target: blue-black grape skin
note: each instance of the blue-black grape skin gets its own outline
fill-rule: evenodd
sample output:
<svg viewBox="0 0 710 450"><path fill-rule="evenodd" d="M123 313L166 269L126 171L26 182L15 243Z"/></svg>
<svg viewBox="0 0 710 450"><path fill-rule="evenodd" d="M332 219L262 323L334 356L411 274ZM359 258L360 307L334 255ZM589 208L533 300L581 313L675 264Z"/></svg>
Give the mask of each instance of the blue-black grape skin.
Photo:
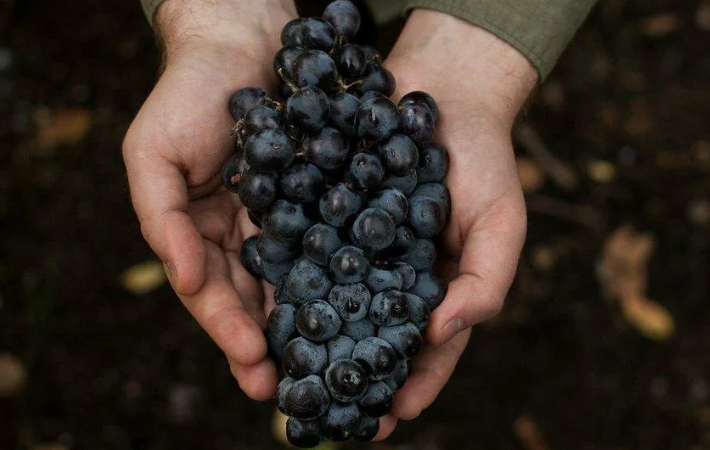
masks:
<svg viewBox="0 0 710 450"><path fill-rule="evenodd" d="M260 87L245 87L235 92L230 99L229 104L229 110L230 114L235 121L241 120L248 111L257 106L261 106L266 105L269 101L269 96L267 91Z"/></svg>
<svg viewBox="0 0 710 450"><path fill-rule="evenodd" d="M360 77L366 69L368 62L364 51L361 46L354 44L346 44L341 50L337 61L340 73L344 78L353 79Z"/></svg>
<svg viewBox="0 0 710 450"><path fill-rule="evenodd" d="M382 98L386 99L387 97L383 94L377 91L369 91L362 93L359 98L360 103L362 104L372 99L377 98Z"/></svg>
<svg viewBox="0 0 710 450"><path fill-rule="evenodd" d="M286 169L282 175L281 182L281 186L284 194L292 200L299 203L307 203L315 201L321 196L324 191L325 187L324 177L321 171L315 166L311 164L297 162Z"/></svg>
<svg viewBox="0 0 710 450"><path fill-rule="evenodd" d="M289 417L286 423L286 435L290 444L298 448L311 448L317 446L320 442L322 438L319 424L314 421L302 421L293 417Z"/></svg>
<svg viewBox="0 0 710 450"><path fill-rule="evenodd" d="M293 77L292 72L293 60L307 49L303 47L295 45L288 45L281 48L275 55L273 65L274 73L285 82L291 82ZM286 89L289 89L288 96L292 93L289 88Z"/></svg>
<svg viewBox="0 0 710 450"><path fill-rule="evenodd" d="M325 299L333 286L333 284L325 270L308 259L301 259L293 268L288 275L285 285L285 288L296 305L300 306L311 300Z"/></svg>
<svg viewBox="0 0 710 450"><path fill-rule="evenodd" d="M295 379L288 377L284 377L280 382L277 389L277 394L276 396L278 409L284 414L288 414L287 413L285 405L286 394L292 385Z"/></svg>
<svg viewBox="0 0 710 450"><path fill-rule="evenodd" d="M305 152L305 159L319 168L327 170L335 170L344 166L347 162L350 151L350 144L345 135L335 128L327 127L318 132L307 136L303 143L303 148Z"/></svg>
<svg viewBox="0 0 710 450"><path fill-rule="evenodd" d="M261 211L267 209L275 200L277 193L277 180L275 176L271 174L257 172L249 168L243 175L239 184L239 199L244 206L252 210Z"/></svg>
<svg viewBox="0 0 710 450"><path fill-rule="evenodd" d="M328 296L328 301L333 307L344 321L352 322L362 320L367 316L371 300L371 296L369 291L362 283L354 283L352 284L339 284L334 286L331 290Z"/></svg>
<svg viewBox="0 0 710 450"><path fill-rule="evenodd" d="M266 129L249 137L245 144L245 158L247 163L256 170L266 172L280 172L290 165L295 160L295 149L292 141L284 131L277 129Z"/></svg>
<svg viewBox="0 0 710 450"><path fill-rule="evenodd" d="M388 260L395 258L399 258L407 255L410 251L417 240L412 230L405 226L400 226L395 229L395 239L388 247L377 253L376 258L382 258Z"/></svg>
<svg viewBox="0 0 710 450"><path fill-rule="evenodd" d="M388 270L375 267L372 267L367 277L363 282L365 285L373 294L377 294L386 290L394 289L395 290L401 290L403 287L403 280L401 274L394 270Z"/></svg>
<svg viewBox="0 0 710 450"><path fill-rule="evenodd" d="M332 49L335 44L335 31L331 24L320 18L298 18L287 23L282 31L281 37L281 41L284 46L301 46L310 49L318 49L328 51Z"/></svg>
<svg viewBox="0 0 710 450"><path fill-rule="evenodd" d="M429 144L421 149L419 161L417 169L418 183L437 182L441 182L445 177L448 172L449 166L449 158L447 150L443 146L436 144Z"/></svg>
<svg viewBox="0 0 710 450"><path fill-rule="evenodd" d="M334 281L340 284L347 284L358 283L365 279L370 269L369 261L362 250L353 246L344 246L334 254L330 262L330 272Z"/></svg>
<svg viewBox="0 0 710 450"><path fill-rule="evenodd" d="M381 93L387 97L391 96L394 92L396 88L396 82L392 73L386 68L379 64L370 63L366 68L361 78L360 78L363 82L355 86L356 91L363 93L370 91L376 91Z"/></svg>
<svg viewBox="0 0 710 450"><path fill-rule="evenodd" d="M262 261L262 264L264 272L264 277L267 281L273 285L276 285L282 277L288 275L295 265L295 261L286 261L278 263L269 263L265 261Z"/></svg>
<svg viewBox="0 0 710 450"><path fill-rule="evenodd" d="M437 257L437 252L435 244L430 239L417 239L413 244L404 262L408 264L416 271L432 270Z"/></svg>
<svg viewBox="0 0 710 450"><path fill-rule="evenodd" d="M356 117L356 127L359 137L367 141L374 142L380 142L390 137L396 131L399 126L399 113L396 106L392 101L384 97L375 97L362 102Z"/></svg>
<svg viewBox="0 0 710 450"><path fill-rule="evenodd" d="M302 245L303 251L307 258L319 265L328 267L330 259L335 252L345 245L340 238L336 228L327 224L319 223L310 228L305 234L302 241Z"/></svg>
<svg viewBox="0 0 710 450"><path fill-rule="evenodd" d="M356 96L346 93L337 93L330 97L330 113L332 123L343 133L349 137L357 137L357 132L355 125L356 115L360 105L360 101Z"/></svg>
<svg viewBox="0 0 710 450"><path fill-rule="evenodd" d="M447 216L450 214L451 204L450 194L448 188L440 182L428 182L426 183L419 184L412 194L412 198L421 197L427 197L435 200L440 204L441 204Z"/></svg>
<svg viewBox="0 0 710 450"><path fill-rule="evenodd" d="M356 344L355 340L348 336L339 334L327 341L328 361L330 366L335 362L342 359L352 359L352 353Z"/></svg>
<svg viewBox="0 0 710 450"><path fill-rule="evenodd" d="M431 95L422 91L412 91L401 98L398 104L400 109L408 105L414 104L421 103L425 104L430 110L434 118L434 121L437 122L439 117L439 111L437 103Z"/></svg>
<svg viewBox="0 0 710 450"><path fill-rule="evenodd" d="M307 215L303 205L286 200L280 199L275 201L262 221L264 233L271 238L285 243L294 244L300 242L304 234L314 223Z"/></svg>
<svg viewBox="0 0 710 450"><path fill-rule="evenodd" d="M398 176L404 176L416 169L419 162L419 150L416 144L411 138L404 134L397 133L393 135L379 146L379 153L381 158L389 173Z"/></svg>
<svg viewBox="0 0 710 450"><path fill-rule="evenodd" d="M285 396L284 405L286 410L289 415L301 420L311 420L320 417L326 413L330 405L330 397L326 386L322 378L316 375L311 375L299 380L295 380L287 391Z"/></svg>
<svg viewBox="0 0 710 450"><path fill-rule="evenodd" d="M283 275L278 281L275 286L274 295L275 303L278 305L282 304L293 303L293 301L288 292L285 288L286 281L289 275Z"/></svg>
<svg viewBox="0 0 710 450"><path fill-rule="evenodd" d="M278 360L282 359L284 351L289 340L296 330L296 320L297 310L292 304L282 304L276 306L270 313L267 321L266 336L270 353Z"/></svg>
<svg viewBox="0 0 710 450"><path fill-rule="evenodd" d="M288 260L292 260L299 254L299 248L295 245L278 241L270 238L267 234L262 233L257 240L257 250L262 260L271 263L277 263Z"/></svg>
<svg viewBox="0 0 710 450"><path fill-rule="evenodd" d="M410 205L407 223L414 231L419 238L432 238L444 229L446 222L446 211L440 202L428 197L411 197L409 205Z"/></svg>
<svg viewBox="0 0 710 450"><path fill-rule="evenodd" d="M400 125L403 133L410 137L418 146L424 146L429 143L434 133L435 127L434 117L428 106L422 103L415 103L400 107Z"/></svg>
<svg viewBox="0 0 710 450"><path fill-rule="evenodd" d="M394 349L399 359L410 359L416 356L421 350L423 342L422 337L417 327L409 321L401 325L389 327L380 327L378 331L378 337L388 342Z"/></svg>
<svg viewBox="0 0 710 450"><path fill-rule="evenodd" d="M395 368L391 375L383 380L390 388L394 392L395 392L402 388L406 382L408 376L410 371L409 364L407 360L399 360L396 364Z"/></svg>
<svg viewBox="0 0 710 450"><path fill-rule="evenodd" d="M375 418L381 417L390 412L393 402L393 391L387 384L381 381L370 383L364 394L358 401L358 405L361 411L370 417Z"/></svg>
<svg viewBox="0 0 710 450"><path fill-rule="evenodd" d="M355 189L363 191L375 190L380 187L385 176L385 171L381 161L378 157L372 154L362 152L353 156L349 168L346 178L349 184Z"/></svg>
<svg viewBox="0 0 710 450"><path fill-rule="evenodd" d="M336 34L351 38L356 35L361 23L361 16L356 6L349 0L337 0L330 3L326 8L323 14L323 18L331 24L335 30Z"/></svg>
<svg viewBox="0 0 710 450"><path fill-rule="evenodd" d="M286 346L283 352L282 361L282 366L285 373L292 378L299 380L310 375L318 375L327 367L328 359L327 349L325 345L312 342L303 337L299 337L290 341Z"/></svg>
<svg viewBox="0 0 710 450"><path fill-rule="evenodd" d="M368 337L358 342L355 347L353 353L353 359L359 363L367 370L371 380L378 381L387 377L393 373L397 363L396 353L390 344L380 338L374 337Z"/></svg>
<svg viewBox="0 0 710 450"><path fill-rule="evenodd" d="M298 127L307 133L315 133L325 127L329 117L329 111L330 103L328 97L322 90L314 86L309 86L298 90L289 97L286 103L286 117L289 123Z"/></svg>
<svg viewBox="0 0 710 450"><path fill-rule="evenodd" d="M280 38L283 46L299 46L298 42L299 38L297 35L301 24L305 19L301 18L295 18L285 24L282 30Z"/></svg>
<svg viewBox="0 0 710 450"><path fill-rule="evenodd" d="M241 136L247 138L261 131L269 129L278 129L282 128L282 123L281 116L278 111L270 107L264 106L257 106L249 111L244 117L241 128Z"/></svg>
<svg viewBox="0 0 710 450"><path fill-rule="evenodd" d="M370 320L376 325L381 326L392 326L399 325L407 321L409 314L409 310L407 300L401 291L393 290L387 290L378 294L373 297L370 305L369 316Z"/></svg>
<svg viewBox="0 0 710 450"><path fill-rule="evenodd" d="M222 171L222 185L228 190L233 193L238 193L241 179L243 175L249 167L248 164L242 155L236 153L230 157L224 165Z"/></svg>
<svg viewBox="0 0 710 450"><path fill-rule="evenodd" d="M407 290L411 288L414 284L416 280L416 272L412 266L406 263L398 262L393 265L394 270L400 274L402 278L402 285L401 290Z"/></svg>
<svg viewBox="0 0 710 450"><path fill-rule="evenodd" d="M251 236L245 240L240 251L240 260L245 268L252 276L257 277L263 276L263 264L262 259L257 249L257 236Z"/></svg>
<svg viewBox="0 0 710 450"><path fill-rule="evenodd" d="M320 50L306 50L297 56L294 61L292 67L293 81L298 87L303 88L309 86L313 86L318 88L325 92L332 93L337 91L339 87L338 73L336 63L328 53Z"/></svg>
<svg viewBox="0 0 710 450"><path fill-rule="evenodd" d="M325 193L321 198L319 204L319 210L322 217L327 223L335 227L340 227L344 226L346 222L355 217L362 205L362 198L344 184L338 184Z"/></svg>
<svg viewBox="0 0 710 450"><path fill-rule="evenodd" d="M359 244L365 248L375 251L385 249L394 242L396 229L392 217L384 210L373 208L368 208L361 212L357 217L353 225L353 234Z"/></svg>
<svg viewBox="0 0 710 450"><path fill-rule="evenodd" d="M307 339L314 342L324 342L336 335L340 330L342 322L336 310L328 303L322 300L312 300L300 307L296 317L296 327L301 335Z"/></svg>
<svg viewBox="0 0 710 450"><path fill-rule="evenodd" d="M417 175L416 171L412 171L412 172L406 175L400 177L398 176L390 175L385 179L384 184L387 187L395 188L407 196L411 195L417 187Z"/></svg>
<svg viewBox="0 0 710 450"><path fill-rule="evenodd" d="M350 359L342 359L333 363L326 369L325 376L326 385L333 398L339 402L348 403L358 400L365 392L368 386L368 378L366 372L360 364Z"/></svg>
<svg viewBox="0 0 710 450"><path fill-rule="evenodd" d="M363 441L370 441L375 438L379 431L380 425L380 419L378 418L370 417L364 414L361 417L360 422L356 430L353 435L356 440Z"/></svg>
<svg viewBox="0 0 710 450"><path fill-rule="evenodd" d="M373 337L376 333L376 325L371 322L368 318L355 322L344 322L339 333L353 339L354 341L359 342L369 337Z"/></svg>
<svg viewBox="0 0 710 450"><path fill-rule="evenodd" d="M350 438L359 425L361 414L356 405L352 404L340 404L335 402L331 402L330 407L321 419L321 430L324 436L329 439L335 441L344 441Z"/></svg>
<svg viewBox="0 0 710 450"><path fill-rule="evenodd" d="M428 305L431 311L434 311L441 303L446 295L447 289L446 283L431 272L427 271L417 273L416 282L408 291L408 292L418 296Z"/></svg>
<svg viewBox="0 0 710 450"><path fill-rule="evenodd" d="M421 332L423 332L429 322L431 311L427 303L418 296L411 293L403 293L407 299L409 310L409 321Z"/></svg>
<svg viewBox="0 0 710 450"><path fill-rule="evenodd" d="M367 206L369 208L376 208L384 210L391 215L395 225L401 225L406 219L409 206L407 197L402 192L395 188L388 187L374 193L368 201Z"/></svg>

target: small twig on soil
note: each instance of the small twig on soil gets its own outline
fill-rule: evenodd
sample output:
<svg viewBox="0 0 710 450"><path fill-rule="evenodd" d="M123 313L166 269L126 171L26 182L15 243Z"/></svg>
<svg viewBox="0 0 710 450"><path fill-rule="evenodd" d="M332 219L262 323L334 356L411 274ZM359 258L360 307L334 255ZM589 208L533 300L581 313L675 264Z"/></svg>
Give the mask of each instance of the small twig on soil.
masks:
<svg viewBox="0 0 710 450"><path fill-rule="evenodd" d="M521 146L539 163L541 167L552 179L560 188L569 191L575 190L579 183L578 177L572 168L571 168L553 154L547 147L535 129L529 123L523 123L516 128L515 137Z"/></svg>
<svg viewBox="0 0 710 450"><path fill-rule="evenodd" d="M528 211L535 213L546 214L561 219L578 223L596 232L600 232L606 227L606 220L600 211L589 205L579 205L567 203L547 196L536 195L528 198L526 201Z"/></svg>

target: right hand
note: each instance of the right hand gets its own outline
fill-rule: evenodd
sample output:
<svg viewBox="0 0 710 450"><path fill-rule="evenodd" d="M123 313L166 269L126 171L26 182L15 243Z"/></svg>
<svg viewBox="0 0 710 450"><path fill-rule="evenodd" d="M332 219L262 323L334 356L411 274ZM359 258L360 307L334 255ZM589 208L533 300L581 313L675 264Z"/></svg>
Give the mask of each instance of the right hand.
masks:
<svg viewBox="0 0 710 450"><path fill-rule="evenodd" d="M211 2L196 0L171 0L162 5L155 18L157 33L165 44L166 69L126 134L123 150L132 199L145 239L165 264L171 284L185 306L227 356L232 372L247 395L258 401L273 397L278 381L274 364L267 357L267 347L263 334L267 313L273 306L273 290L250 276L240 263L239 251L244 240L257 232L235 194L226 191L220 184L220 169L234 147L229 132L234 123L227 106L230 95L239 88L249 86L272 87L275 83L271 59L280 46L280 30L286 22L297 16L292 0L254 0Z"/></svg>

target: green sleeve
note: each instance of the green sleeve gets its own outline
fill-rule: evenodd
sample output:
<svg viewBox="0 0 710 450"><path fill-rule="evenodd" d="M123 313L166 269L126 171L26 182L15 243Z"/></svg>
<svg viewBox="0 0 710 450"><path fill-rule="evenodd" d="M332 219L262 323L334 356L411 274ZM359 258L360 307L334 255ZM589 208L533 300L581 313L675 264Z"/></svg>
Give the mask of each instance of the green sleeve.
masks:
<svg viewBox="0 0 710 450"><path fill-rule="evenodd" d="M510 44L527 57L538 70L541 82L547 77L561 54L596 2L596 0L408 0L406 8L410 10L416 8L426 8L441 11L458 17L489 31Z"/></svg>
<svg viewBox="0 0 710 450"><path fill-rule="evenodd" d="M141 0L143 10L147 18L151 25L153 25L153 20L155 13L159 6L166 0Z"/></svg>

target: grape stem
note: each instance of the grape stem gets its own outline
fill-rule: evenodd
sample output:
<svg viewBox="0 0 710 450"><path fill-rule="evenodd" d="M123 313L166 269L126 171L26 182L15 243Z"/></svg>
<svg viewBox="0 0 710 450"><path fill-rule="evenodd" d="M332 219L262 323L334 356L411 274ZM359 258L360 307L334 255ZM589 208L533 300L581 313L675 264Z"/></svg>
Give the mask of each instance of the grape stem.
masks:
<svg viewBox="0 0 710 450"><path fill-rule="evenodd" d="M286 85L291 89L293 93L297 92L299 89L283 68L279 68L277 72L279 76Z"/></svg>
<svg viewBox="0 0 710 450"><path fill-rule="evenodd" d="M345 82L341 79L339 79L339 83L341 91L343 93L355 86L359 85L363 83L363 80L361 79L349 84L345 84Z"/></svg>

